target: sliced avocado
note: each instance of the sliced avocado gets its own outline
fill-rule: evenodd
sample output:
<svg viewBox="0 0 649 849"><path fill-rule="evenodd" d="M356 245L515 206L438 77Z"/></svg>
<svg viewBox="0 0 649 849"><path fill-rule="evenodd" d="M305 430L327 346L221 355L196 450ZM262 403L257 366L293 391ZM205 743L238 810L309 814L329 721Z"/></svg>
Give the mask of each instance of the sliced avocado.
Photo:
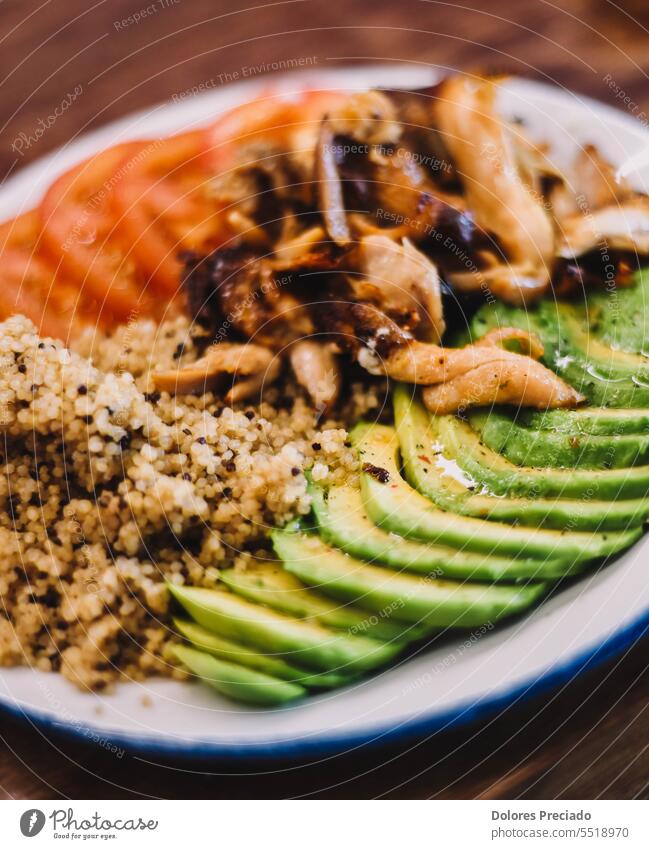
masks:
<svg viewBox="0 0 649 849"><path fill-rule="evenodd" d="M390 609L382 610L382 616L378 618L370 613L374 608L368 609L361 597L357 599L344 599L345 606L340 608L340 601L336 603L326 591L326 587L320 588L307 581L310 591L319 590L318 596L324 599L328 610L354 610L354 622L348 621L346 628L350 633L378 639L377 634L383 633L385 641L406 643L420 639L430 633L430 628L413 624L405 625L401 617L393 616ZM326 545L317 536L277 530L271 535L275 551L281 560L286 575L304 587L304 584L295 577L298 573L295 569L289 569L287 564L294 564L295 555L304 549L299 541L302 536L312 538L315 544ZM329 546L330 551L347 558L345 553ZM291 540L294 535L298 543Z"/></svg>
<svg viewBox="0 0 649 849"><path fill-rule="evenodd" d="M568 528L579 530L603 530L624 529L641 524L649 515L649 498L629 501L600 501L592 499L523 498L498 496L478 491L484 488L462 470L460 453L456 444L444 439L442 424L448 417L431 415L406 387L397 386L393 394L395 421L405 476L409 483L422 494L431 499L442 509L478 518L559 529ZM550 566L550 573L558 568ZM565 565L562 573L567 574Z"/></svg>
<svg viewBox="0 0 649 849"><path fill-rule="evenodd" d="M221 579L234 592L246 598L297 618L313 620L325 626L338 630L344 630L387 641L404 639L402 626L386 620L368 624L367 611L350 605L340 605L306 587L292 574L287 573L281 565L267 563L249 567L244 571L226 570L221 573ZM275 531L270 535L278 555L283 561L283 540L292 533Z"/></svg>
<svg viewBox="0 0 649 849"><path fill-rule="evenodd" d="M517 412L517 421L522 425L540 430L549 430L559 433L577 436L584 434L603 436L649 433L649 409L585 407L580 409L570 410L560 409L541 411L522 409Z"/></svg>
<svg viewBox="0 0 649 849"><path fill-rule="evenodd" d="M503 455L513 463L540 468L559 467L574 469L579 468L593 469L624 468L645 463L649 460L649 435L635 434L604 436L574 435L546 430L535 430L524 426L503 410L476 409L469 412L468 417L469 423L479 434L483 443L492 450Z"/></svg>
<svg viewBox="0 0 649 849"><path fill-rule="evenodd" d="M371 519L386 529L407 537L465 547L470 550L564 560L568 564L605 557L628 546L640 535L642 531L592 533L569 530L555 530L513 526L500 523L467 517L442 511L428 499L409 486L401 476L396 461L398 444L394 428L378 425L364 425L355 427L352 437L358 447L362 464L361 487L364 503Z"/></svg>
<svg viewBox="0 0 649 849"><path fill-rule="evenodd" d="M247 601L227 591L169 585L169 590L195 621L216 634L280 656L293 664L327 672L350 673L366 671L386 663L402 649L402 643L384 643L362 636L355 636L332 631L316 623L298 620Z"/></svg>
<svg viewBox="0 0 649 849"><path fill-rule="evenodd" d="M412 623L423 623L436 628L477 626L522 611L539 598L546 588L543 584L529 584L525 586L480 584L472 582L455 582L428 577L424 578L369 565L327 545L315 536L277 532L275 538L287 569L296 574L304 581L341 600L356 600L382 616L388 616Z"/></svg>
<svg viewBox="0 0 649 849"><path fill-rule="evenodd" d="M566 575L567 567L561 560L501 557L406 539L376 526L368 517L359 488L349 485L333 487L327 491L312 483L309 488L320 535L325 541L358 558L400 570L404 569L423 574L435 573L450 578L490 581L509 581L532 577L543 579L559 578Z"/></svg>
<svg viewBox="0 0 649 849"><path fill-rule="evenodd" d="M635 467L628 469L597 471L593 470L539 469L517 466L484 445L478 435L468 423L452 416L440 416L438 424L443 444L451 446L458 463L465 472L478 483L487 487L490 492L501 495L517 495L531 497L574 497L608 499L612 500L649 496L649 465Z"/></svg>
<svg viewBox="0 0 649 849"><path fill-rule="evenodd" d="M231 698L245 703L266 706L279 705L304 697L307 693L306 689L296 684L276 678L254 669L221 660L210 654L183 645L174 646L175 657L193 673L219 692Z"/></svg>
<svg viewBox="0 0 649 849"><path fill-rule="evenodd" d="M478 337L494 327L513 326L534 332L540 337L544 347L543 362L586 396L591 405L605 407L636 407L649 406L649 360L642 356L613 348L598 339L595 333L589 330L587 313L572 303L543 301L532 312L502 304L488 304L480 309L471 322L470 337Z"/></svg>
<svg viewBox="0 0 649 849"><path fill-rule="evenodd" d="M274 677L289 681L308 688L332 688L346 684L353 680L350 676L341 675L337 673L316 673L294 666L275 656L255 651L248 647L225 639L191 621L175 618L174 624L179 633L200 650L211 654L223 660L258 670Z"/></svg>
<svg viewBox="0 0 649 849"><path fill-rule="evenodd" d="M588 297L588 315L591 329L602 342L616 349L647 356L647 346L649 306L649 269L640 269L634 276L633 285L626 287L617 286L599 291L590 291Z"/></svg>

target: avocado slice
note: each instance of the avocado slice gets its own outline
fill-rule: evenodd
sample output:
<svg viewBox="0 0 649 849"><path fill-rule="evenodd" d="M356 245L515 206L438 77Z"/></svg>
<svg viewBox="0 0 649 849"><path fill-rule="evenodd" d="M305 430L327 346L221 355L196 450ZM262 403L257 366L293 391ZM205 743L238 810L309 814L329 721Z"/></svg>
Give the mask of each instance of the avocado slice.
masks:
<svg viewBox="0 0 649 849"><path fill-rule="evenodd" d="M396 461L399 446L394 428L378 425L363 425L355 427L352 436L359 449L362 464L361 487L364 503L371 519L386 529L407 537L465 547L470 550L544 558L561 559L573 568L575 563L605 557L631 544L641 533L641 528L634 531L593 533L574 531L569 528L558 530L521 527L467 517L442 511L429 500L407 484L400 474Z"/></svg>
<svg viewBox="0 0 649 849"><path fill-rule="evenodd" d="M279 564L268 563L248 567L245 571L225 570L221 573L221 579L232 591L245 598L300 619L312 620L332 629L348 631L387 641L405 639L402 627L385 619L380 621L368 623L367 611L351 605L342 606L308 588L292 574L287 573ZM282 552L277 543L292 533L275 531L270 535L278 555L283 560Z"/></svg>
<svg viewBox="0 0 649 849"><path fill-rule="evenodd" d="M332 688L346 684L353 680L350 676L341 675L337 673L319 673L306 670L288 663L277 656L262 653L243 645L225 639L189 620L174 618L174 625L180 634L198 649L226 661L258 670L274 677L289 681L308 688Z"/></svg>
<svg viewBox="0 0 649 849"><path fill-rule="evenodd" d="M561 560L501 557L406 539L376 526L368 517L359 488L350 485L336 486L327 490L311 482L309 490L320 536L332 545L360 559L400 570L404 569L425 575L431 573L464 580L509 581L532 577L543 579L561 578L566 575L566 566Z"/></svg>
<svg viewBox="0 0 649 849"><path fill-rule="evenodd" d="M219 692L235 700L254 705L267 706L279 705L304 697L307 693L306 689L297 684L275 678L260 671L219 659L211 654L183 645L174 646L174 653L177 659L193 673Z"/></svg>
<svg viewBox="0 0 649 849"><path fill-rule="evenodd" d="M384 664L393 658L403 647L402 642L383 643L364 636L354 636L330 630L316 623L299 620L247 601L226 590L169 585L169 590L194 620L207 629L221 636L282 657L292 663L325 672L352 673L363 672Z"/></svg>
<svg viewBox="0 0 649 849"><path fill-rule="evenodd" d="M505 456L514 464L543 468L553 467L597 469L610 468L625 468L646 463L649 459L649 435L635 434L603 436L583 434L575 435L547 430L535 430L524 426L504 411L495 409L477 409L469 412L468 419L472 427L480 434L482 442L492 450Z"/></svg>
<svg viewBox="0 0 649 849"><path fill-rule="evenodd" d="M649 313L649 269L638 270L634 276L633 286L625 287L617 286L613 289L606 288L600 291L589 291L588 296L588 313L590 328L602 342L616 349L647 356L647 317Z"/></svg>
<svg viewBox="0 0 649 849"><path fill-rule="evenodd" d="M457 446L444 440L440 425L447 417L431 415L404 386L396 386L393 395L395 421L405 476L409 483L423 495L431 499L442 509L478 518L528 525L581 530L625 529L642 523L649 515L649 498L629 501L600 501L589 499L526 498L502 497L475 491L484 488L462 470ZM562 568L565 575L581 564L576 563Z"/></svg>
<svg viewBox="0 0 649 849"><path fill-rule="evenodd" d="M282 557L286 568L297 575L304 581L339 599L358 601L381 616L389 615L409 623L425 624L437 628L478 626L522 611L536 601L546 589L543 583L520 585L494 585L425 578L369 565L327 545L315 536L277 532L274 536L276 548Z"/></svg>
<svg viewBox="0 0 649 849"><path fill-rule="evenodd" d="M546 497L580 497L584 499L597 498L610 501L647 496L649 492L649 465L639 466L628 469L593 470L541 469L516 466L508 460L485 446L478 435L468 423L452 416L442 416L437 419L442 442L450 447L459 465L469 476L495 494L527 496L531 498Z"/></svg>
<svg viewBox="0 0 649 849"><path fill-rule="evenodd" d="M478 338L494 327L513 326L534 332L540 337L544 347L543 362L588 398L590 404L603 407L636 407L649 406L649 360L640 355L619 350L604 344L588 327L588 315L572 303L543 301L532 312L498 303L482 306L471 322L469 337Z"/></svg>
<svg viewBox="0 0 649 849"><path fill-rule="evenodd" d="M536 411L525 408L517 410L517 422L524 426L539 430L548 430L558 433L579 436L585 434L599 436L613 436L617 435L649 433L649 409L635 408L615 408L586 407L573 410L559 409L544 411Z"/></svg>

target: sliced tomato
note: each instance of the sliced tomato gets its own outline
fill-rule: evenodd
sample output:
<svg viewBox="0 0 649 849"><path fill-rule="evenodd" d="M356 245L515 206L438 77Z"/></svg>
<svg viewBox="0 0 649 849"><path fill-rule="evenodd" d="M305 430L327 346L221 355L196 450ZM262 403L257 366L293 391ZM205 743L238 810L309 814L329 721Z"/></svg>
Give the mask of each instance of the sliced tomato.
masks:
<svg viewBox="0 0 649 849"><path fill-rule="evenodd" d="M82 325L96 320L93 306L81 299L77 287L61 280L51 262L39 252L39 215L35 209L0 225L0 266L2 270L2 285L0 289L0 319L18 313L23 314L33 321L42 335L67 340L70 333Z"/></svg>
<svg viewBox="0 0 649 849"><path fill-rule="evenodd" d="M148 277L154 290L164 296L173 297L178 291L183 270L179 255L184 250L204 251L216 248L230 236L220 204L209 190L211 177L236 161L237 146L258 137L281 139L310 126L315 134L319 120L326 111L345 97L343 93L326 91L305 91L291 96L273 96L269 93L250 103L232 110L208 128L184 133L153 143L134 157L126 175L115 187L113 198L116 226L124 247Z"/></svg>
<svg viewBox="0 0 649 849"><path fill-rule="evenodd" d="M207 133L208 155L213 169L217 174L229 168L237 161L237 152L240 147L265 138L283 144L301 132L312 131L315 136L320 121L325 114L349 96L344 92L323 90L303 90L293 93L278 93L270 89L256 99L238 106L221 116L212 124Z"/></svg>
<svg viewBox="0 0 649 849"><path fill-rule="evenodd" d="M39 232L38 215L37 210L31 210L0 224L0 251L4 251L5 248L19 249L23 250L34 245Z"/></svg>
<svg viewBox="0 0 649 849"><path fill-rule="evenodd" d="M125 250L115 231L115 223L111 203L116 188L128 175L129 163L134 162L148 143L139 141L118 145L101 152L66 172L53 183L46 193L39 208L42 248L66 276L77 284L83 295L88 295L99 303L101 312L107 310L119 321L137 315L158 315L159 309L147 287L148 280Z"/></svg>
<svg viewBox="0 0 649 849"><path fill-rule="evenodd" d="M118 230L123 243L150 278L152 287L161 294L172 297L178 290L182 274L182 264L178 258L180 251L203 248L213 238L218 228L218 212L206 189L210 174L206 157L204 130L184 133L153 143L144 154L140 155L126 178L116 188L113 199Z"/></svg>

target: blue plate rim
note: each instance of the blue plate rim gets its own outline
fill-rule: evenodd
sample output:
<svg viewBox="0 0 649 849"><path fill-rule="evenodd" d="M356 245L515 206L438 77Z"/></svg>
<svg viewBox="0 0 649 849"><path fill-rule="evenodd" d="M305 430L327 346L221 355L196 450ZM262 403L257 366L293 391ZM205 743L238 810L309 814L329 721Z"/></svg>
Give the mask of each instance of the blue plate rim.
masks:
<svg viewBox="0 0 649 849"><path fill-rule="evenodd" d="M76 722L64 722L40 711L29 711L4 700L0 701L0 710L45 731L77 741L92 744L94 738L101 735L103 748L108 744L135 754L202 760L208 759L241 762L303 759L311 756L326 757L369 746L378 748L410 742L477 723L516 703L523 704L578 677L588 671L619 655L646 636L649 629L649 607L635 619L613 633L604 641L594 644L535 678L529 678L509 689L496 695L463 702L451 708L401 722L397 727L391 724L378 725L365 731L333 734L320 733L306 740L270 740L250 743L207 740L166 742L156 737L139 736Z"/></svg>

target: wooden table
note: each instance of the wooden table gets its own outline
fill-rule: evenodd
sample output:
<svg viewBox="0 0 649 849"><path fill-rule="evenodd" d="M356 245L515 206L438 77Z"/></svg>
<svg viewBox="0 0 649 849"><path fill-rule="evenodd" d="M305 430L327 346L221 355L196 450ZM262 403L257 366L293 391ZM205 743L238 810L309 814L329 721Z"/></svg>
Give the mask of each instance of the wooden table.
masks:
<svg viewBox="0 0 649 849"><path fill-rule="evenodd" d="M0 101L3 107L0 149L0 174L5 176L75 136L130 111L171 98L191 89L217 86L229 79L292 60L324 68L366 61L408 61L450 68L484 67L514 71L568 86L639 115L649 110L649 83L645 70L649 21L643 0L626 4L626 14L603 0L527 0L523 4L504 0L441 2L431 0L283 0L245 12L238 8L256 4L187 0L6 0L0 6ZM0 789L6 797L33 798L64 796L82 798L142 796L165 797L281 797L313 794L361 798L385 795L408 797L554 797L577 798L646 796L649 777L649 681L646 675L647 639L620 660L592 672L540 703L515 707L488 724L386 752L361 752L316 763L256 767L234 772L231 766L155 763L127 755L120 759L100 749L52 739L16 721L0 718ZM53 122L50 117L76 86L82 91Z"/></svg>

